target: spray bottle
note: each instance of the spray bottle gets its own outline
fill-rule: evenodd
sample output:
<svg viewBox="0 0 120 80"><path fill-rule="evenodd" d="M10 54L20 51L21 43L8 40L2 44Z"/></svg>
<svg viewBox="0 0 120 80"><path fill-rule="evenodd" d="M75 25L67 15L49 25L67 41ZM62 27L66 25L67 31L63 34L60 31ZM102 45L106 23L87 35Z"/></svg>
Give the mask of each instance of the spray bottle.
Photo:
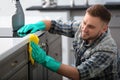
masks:
<svg viewBox="0 0 120 80"><path fill-rule="evenodd" d="M15 0L16 11L14 15L12 17L12 22L13 32L17 32L17 30L21 28L23 25L24 27L25 19L23 9L19 0Z"/></svg>

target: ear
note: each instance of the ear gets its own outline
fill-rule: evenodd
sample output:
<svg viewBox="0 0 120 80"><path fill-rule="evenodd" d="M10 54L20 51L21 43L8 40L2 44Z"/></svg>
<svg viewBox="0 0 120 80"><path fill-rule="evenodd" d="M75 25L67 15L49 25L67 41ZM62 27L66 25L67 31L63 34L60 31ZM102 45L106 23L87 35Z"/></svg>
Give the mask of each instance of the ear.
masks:
<svg viewBox="0 0 120 80"><path fill-rule="evenodd" d="M106 32L108 29L108 25L104 25L103 28L102 33Z"/></svg>

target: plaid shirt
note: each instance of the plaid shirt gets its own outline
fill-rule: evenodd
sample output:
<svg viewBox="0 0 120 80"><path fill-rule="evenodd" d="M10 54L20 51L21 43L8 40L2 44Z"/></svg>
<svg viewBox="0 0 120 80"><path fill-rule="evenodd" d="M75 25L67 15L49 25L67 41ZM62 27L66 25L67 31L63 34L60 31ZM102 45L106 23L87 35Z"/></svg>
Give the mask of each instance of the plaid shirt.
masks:
<svg viewBox="0 0 120 80"><path fill-rule="evenodd" d="M76 62L76 66L80 74L80 80L118 80L117 77L117 48L116 44L111 36L109 29L106 33L103 34L92 43L90 44L86 44L86 42L81 38L80 27L79 28L80 22L75 21L71 22L68 22L64 23L60 21L53 21L52 19L52 26L49 32L56 34L64 35L70 37L74 37L73 46L73 47L75 51Z"/></svg>

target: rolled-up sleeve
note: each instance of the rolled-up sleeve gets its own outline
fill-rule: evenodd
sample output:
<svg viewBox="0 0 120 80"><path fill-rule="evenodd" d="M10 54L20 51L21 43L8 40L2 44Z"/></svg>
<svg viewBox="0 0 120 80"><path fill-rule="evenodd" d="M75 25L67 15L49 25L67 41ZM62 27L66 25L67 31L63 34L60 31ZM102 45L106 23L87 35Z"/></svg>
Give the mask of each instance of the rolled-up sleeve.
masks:
<svg viewBox="0 0 120 80"><path fill-rule="evenodd" d="M62 21L57 21L51 20L51 27L49 31L51 33L55 34L64 35L70 37L74 37L74 35L79 26L80 22L76 21L78 22L74 21L71 21L63 23Z"/></svg>
<svg viewBox="0 0 120 80"><path fill-rule="evenodd" d="M94 77L100 73L111 64L112 60L113 62L114 54L113 53L103 52L98 52L94 53L88 60L87 58L84 62L83 61L81 65L77 66L77 68L80 74L80 80L87 80Z"/></svg>

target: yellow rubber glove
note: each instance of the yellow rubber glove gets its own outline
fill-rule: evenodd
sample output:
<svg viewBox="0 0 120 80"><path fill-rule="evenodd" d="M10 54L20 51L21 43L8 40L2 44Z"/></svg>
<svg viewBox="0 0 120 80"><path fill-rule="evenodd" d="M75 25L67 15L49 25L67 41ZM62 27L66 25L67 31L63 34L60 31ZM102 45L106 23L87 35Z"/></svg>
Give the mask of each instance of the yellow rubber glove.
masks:
<svg viewBox="0 0 120 80"><path fill-rule="evenodd" d="M33 41L34 42L37 44L39 43L39 39L37 35L33 34L30 34L29 38L29 42ZM34 63L34 59L32 57L32 48L29 43L29 61L30 59L32 66Z"/></svg>

